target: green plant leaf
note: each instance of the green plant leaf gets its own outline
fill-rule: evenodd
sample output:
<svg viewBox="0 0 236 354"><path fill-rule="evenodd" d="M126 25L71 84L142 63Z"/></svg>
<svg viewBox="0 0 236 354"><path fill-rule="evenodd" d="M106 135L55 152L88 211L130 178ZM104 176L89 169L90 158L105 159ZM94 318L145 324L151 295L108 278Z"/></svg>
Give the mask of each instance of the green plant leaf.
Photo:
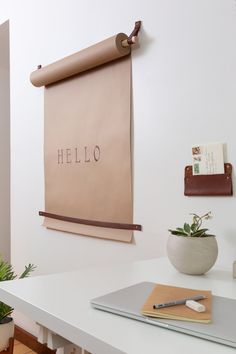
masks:
<svg viewBox="0 0 236 354"><path fill-rule="evenodd" d="M207 233L205 232L209 230L207 229L200 229L196 231L197 232L192 233L192 237L201 237Z"/></svg>
<svg viewBox="0 0 236 354"><path fill-rule="evenodd" d="M185 223L184 226L184 231L188 234L190 234L191 230L190 225L187 223Z"/></svg>
<svg viewBox="0 0 236 354"><path fill-rule="evenodd" d="M195 232L197 229L197 224L195 223L194 222L191 226L191 231Z"/></svg>
<svg viewBox="0 0 236 354"><path fill-rule="evenodd" d="M1 260L0 261L0 281L12 280L16 278L16 275L15 275L11 265L8 264L8 263Z"/></svg>
<svg viewBox="0 0 236 354"><path fill-rule="evenodd" d="M11 315L12 311L13 313L13 308L11 308L11 307L7 305L2 302L0 302L0 324L4 318L10 315Z"/></svg>
<svg viewBox="0 0 236 354"><path fill-rule="evenodd" d="M2 281L6 281L15 279L17 276L14 272L12 265L9 264L1 259L1 255L0 258L0 282ZM9 316L13 312L13 308L4 303L0 301L0 323L5 317ZM27 265L29 266L25 266L25 271L21 274L20 278L28 277L30 273L37 267L32 264Z"/></svg>
<svg viewBox="0 0 236 354"><path fill-rule="evenodd" d="M208 237L215 237L215 235L204 233L196 236L192 236L195 237L199 237L203 238Z"/></svg>
<svg viewBox="0 0 236 354"><path fill-rule="evenodd" d="M183 228L177 227L176 230L181 232L185 233L184 229Z"/></svg>
<svg viewBox="0 0 236 354"><path fill-rule="evenodd" d="M19 277L19 279L25 278L29 276L31 272L35 270L36 266L32 264L27 265L29 266L25 266L25 270L24 271Z"/></svg>

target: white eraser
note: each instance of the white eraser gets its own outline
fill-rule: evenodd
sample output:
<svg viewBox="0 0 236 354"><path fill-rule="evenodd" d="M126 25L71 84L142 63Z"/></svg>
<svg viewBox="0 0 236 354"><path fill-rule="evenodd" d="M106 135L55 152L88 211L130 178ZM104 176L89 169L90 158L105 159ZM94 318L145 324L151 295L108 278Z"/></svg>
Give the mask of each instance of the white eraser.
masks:
<svg viewBox="0 0 236 354"><path fill-rule="evenodd" d="M186 302L186 306L190 308L195 311L200 312L204 312L205 310L205 306L201 304L196 301L192 300L187 300Z"/></svg>

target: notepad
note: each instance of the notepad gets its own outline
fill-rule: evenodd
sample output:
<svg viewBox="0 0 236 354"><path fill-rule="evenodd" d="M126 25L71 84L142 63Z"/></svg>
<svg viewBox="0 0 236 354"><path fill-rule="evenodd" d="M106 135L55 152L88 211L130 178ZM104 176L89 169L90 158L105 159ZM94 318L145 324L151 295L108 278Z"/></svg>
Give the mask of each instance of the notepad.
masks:
<svg viewBox="0 0 236 354"><path fill-rule="evenodd" d="M201 290L197 289L193 289L171 286L167 285L157 284L147 299L141 310L141 313L146 316L169 319L188 321L194 322L209 323L211 322L211 311L212 295L211 291ZM174 300L179 300L183 298L195 296L200 294L206 296L206 298L198 301L206 307L206 311L200 313L196 312L184 305L179 305L158 309L154 309L153 305L158 303L162 303Z"/></svg>

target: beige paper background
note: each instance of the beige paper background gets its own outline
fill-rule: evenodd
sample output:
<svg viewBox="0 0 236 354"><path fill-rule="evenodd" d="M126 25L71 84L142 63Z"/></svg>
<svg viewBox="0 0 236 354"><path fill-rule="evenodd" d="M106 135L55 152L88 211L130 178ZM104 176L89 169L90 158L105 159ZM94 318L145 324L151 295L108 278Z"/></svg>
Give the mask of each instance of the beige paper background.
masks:
<svg viewBox="0 0 236 354"><path fill-rule="evenodd" d="M45 211L53 214L91 220L124 223L133 223L132 205L131 161L130 144L130 118L131 60L129 55L120 59L56 83L45 87ZM132 238L132 231L89 226L62 221L49 218L45 218L44 225L49 228L80 234L130 242ZM99 161L95 161L93 153L95 145L100 147L100 156L99 160L97 150L95 156ZM60 153L58 158L58 149Z"/></svg>

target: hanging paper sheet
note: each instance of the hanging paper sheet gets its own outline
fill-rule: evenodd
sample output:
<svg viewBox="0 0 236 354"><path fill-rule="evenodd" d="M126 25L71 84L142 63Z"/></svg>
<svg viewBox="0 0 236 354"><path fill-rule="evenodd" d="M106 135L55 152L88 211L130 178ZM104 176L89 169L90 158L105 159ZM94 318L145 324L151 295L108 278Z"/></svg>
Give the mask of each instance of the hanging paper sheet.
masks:
<svg viewBox="0 0 236 354"><path fill-rule="evenodd" d="M44 146L45 168L45 212L40 214L45 216L44 225L48 228L79 234L127 242L131 242L133 230L139 230L141 225L133 225L131 154L131 136L130 125L131 97L131 66L130 47L125 48L120 44L127 36L123 34L119 34L104 41L36 71L31 74L31 81L36 86L45 86L45 135Z"/></svg>

